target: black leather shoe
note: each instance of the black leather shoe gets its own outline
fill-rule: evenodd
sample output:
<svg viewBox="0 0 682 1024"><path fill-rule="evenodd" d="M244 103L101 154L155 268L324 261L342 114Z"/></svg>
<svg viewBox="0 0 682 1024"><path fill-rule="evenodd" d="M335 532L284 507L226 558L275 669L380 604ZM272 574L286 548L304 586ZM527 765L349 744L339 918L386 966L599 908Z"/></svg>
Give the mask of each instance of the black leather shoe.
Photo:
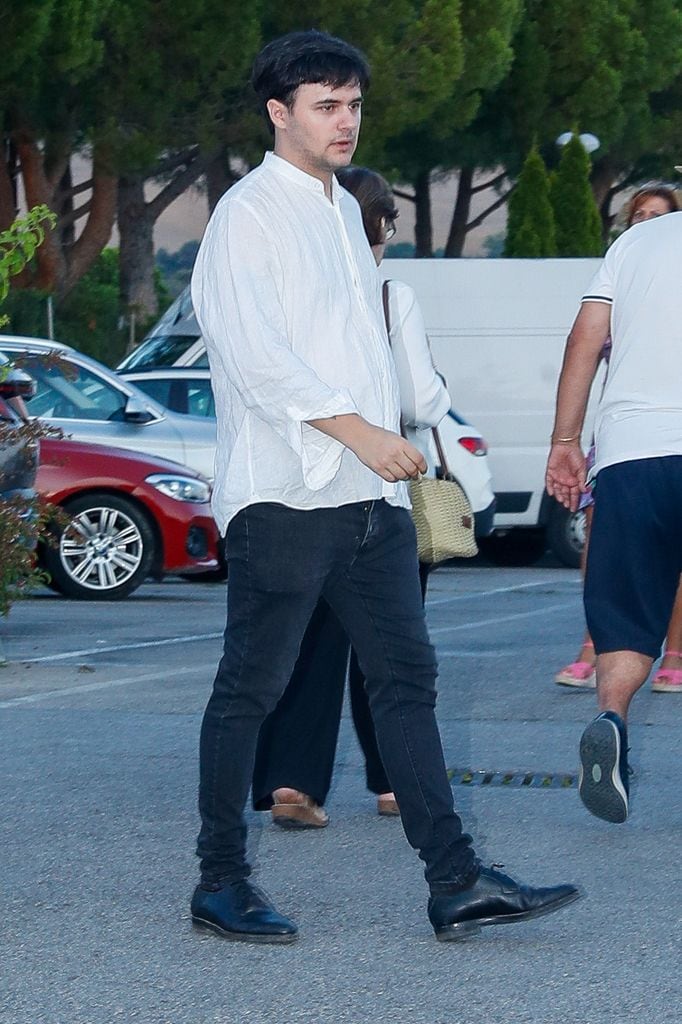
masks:
<svg viewBox="0 0 682 1024"><path fill-rule="evenodd" d="M196 886L191 903L192 921L196 927L214 932L228 939L262 943L287 943L295 941L298 936L297 926L289 919L280 914L262 891L250 882L244 880L234 883L226 883L212 891L210 887Z"/></svg>
<svg viewBox="0 0 682 1024"><path fill-rule="evenodd" d="M579 898L583 894L575 886L567 884L544 888L534 888L518 883L508 876L492 868L481 868L479 878L466 889L449 892L436 892L431 895L428 906L428 915L439 941L451 941L464 938L478 931L480 927L526 920L554 912Z"/></svg>

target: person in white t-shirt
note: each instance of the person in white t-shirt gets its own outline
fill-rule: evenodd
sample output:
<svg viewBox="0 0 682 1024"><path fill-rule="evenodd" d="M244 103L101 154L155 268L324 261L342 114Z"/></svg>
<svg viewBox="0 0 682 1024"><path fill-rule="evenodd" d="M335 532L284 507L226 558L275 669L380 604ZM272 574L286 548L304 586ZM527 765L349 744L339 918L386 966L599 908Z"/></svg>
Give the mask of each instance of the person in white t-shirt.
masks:
<svg viewBox="0 0 682 1024"><path fill-rule="evenodd" d="M249 878L244 814L260 725L286 688L313 610L323 595L343 623L364 667L381 753L399 803L404 833L423 861L429 889L428 917L439 940L452 941L488 925L527 919L558 910L581 896L575 885L530 888L480 863L454 806L435 716L437 664L421 601L415 533L405 481L427 471L422 453L399 433L399 394L382 312L380 281L356 201L338 184L333 173L351 161L358 140L363 92L370 80L366 59L349 44L318 31L292 33L266 44L253 65L252 84L274 137L274 151L223 195L209 221L191 278L192 303L206 343L216 402L217 444L213 510L226 543L229 584L224 650L201 725L199 798L201 879L190 901L193 924L231 939L258 942L294 942L298 929ZM334 907L317 920L332 933L339 925Z"/></svg>
<svg viewBox="0 0 682 1024"><path fill-rule="evenodd" d="M682 242L682 211L633 226L612 245L585 296L568 340L558 388L556 414L546 478L548 492L573 511L586 489L585 459L579 444L588 396L603 345L610 333L612 346L608 376L598 410L595 431L595 464L590 474L597 488L585 584L585 613L597 656L597 691L600 714L586 729L581 740L580 796L588 810L605 821L624 822L628 814L627 713L634 694L643 685L661 649L682 571L682 534L679 517L682 498L682 296L679 283Z"/></svg>
<svg viewBox="0 0 682 1024"><path fill-rule="evenodd" d="M682 583L677 596L667 632L665 654L660 667L653 677L652 689L657 692L682 692ZM655 181L640 186L628 202L625 213L625 228L677 211L679 207L676 191L671 187ZM555 676L555 682L560 685L581 688L596 688L596 658L592 638L587 630L576 660L562 668ZM589 546L594 500L591 490L582 495L579 506L585 513L585 541L581 559L581 568L584 576ZM588 473L594 463L594 440L586 456ZM608 366L611 347L610 338L603 348L602 357Z"/></svg>

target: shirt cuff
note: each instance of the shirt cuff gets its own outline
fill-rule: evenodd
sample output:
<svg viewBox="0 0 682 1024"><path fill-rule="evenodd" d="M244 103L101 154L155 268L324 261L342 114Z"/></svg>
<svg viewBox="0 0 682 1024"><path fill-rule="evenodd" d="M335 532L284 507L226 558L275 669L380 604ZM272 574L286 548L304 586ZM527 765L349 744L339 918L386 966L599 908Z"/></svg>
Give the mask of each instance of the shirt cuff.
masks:
<svg viewBox="0 0 682 1024"><path fill-rule="evenodd" d="M289 409L290 423L288 442L301 459L303 479L305 486L312 491L320 490L328 485L334 478L338 472L343 454L346 449L345 445L314 427L307 421L330 418L337 415L357 414L358 411L349 392L339 390L328 403L314 410Z"/></svg>

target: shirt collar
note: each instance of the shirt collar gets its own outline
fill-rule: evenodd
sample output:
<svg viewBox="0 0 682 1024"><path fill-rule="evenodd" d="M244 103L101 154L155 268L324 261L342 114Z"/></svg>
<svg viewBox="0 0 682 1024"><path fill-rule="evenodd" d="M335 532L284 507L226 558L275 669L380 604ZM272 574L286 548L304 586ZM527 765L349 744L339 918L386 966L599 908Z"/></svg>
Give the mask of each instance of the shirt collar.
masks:
<svg viewBox="0 0 682 1024"><path fill-rule="evenodd" d="M307 173L288 161L280 157L273 152L269 151L264 155L263 166L310 190L325 195L323 182L316 177ZM332 199L334 204L338 203L343 191L335 176L332 176Z"/></svg>

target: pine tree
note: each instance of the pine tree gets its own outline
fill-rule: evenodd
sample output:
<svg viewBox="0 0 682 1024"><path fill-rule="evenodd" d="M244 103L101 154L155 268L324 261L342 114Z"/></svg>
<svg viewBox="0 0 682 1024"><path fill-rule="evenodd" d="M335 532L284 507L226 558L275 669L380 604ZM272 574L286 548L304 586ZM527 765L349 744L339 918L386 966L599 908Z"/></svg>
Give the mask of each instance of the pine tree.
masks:
<svg viewBox="0 0 682 1024"><path fill-rule="evenodd" d="M537 149L533 146L525 161L517 185L510 198L507 234L504 253L506 257L535 258L557 256L553 208L550 199L550 184L545 164Z"/></svg>
<svg viewBox="0 0 682 1024"><path fill-rule="evenodd" d="M557 255L564 257L602 256L601 221L590 184L590 158L576 134L564 147L558 169L552 180L551 195L556 231Z"/></svg>

